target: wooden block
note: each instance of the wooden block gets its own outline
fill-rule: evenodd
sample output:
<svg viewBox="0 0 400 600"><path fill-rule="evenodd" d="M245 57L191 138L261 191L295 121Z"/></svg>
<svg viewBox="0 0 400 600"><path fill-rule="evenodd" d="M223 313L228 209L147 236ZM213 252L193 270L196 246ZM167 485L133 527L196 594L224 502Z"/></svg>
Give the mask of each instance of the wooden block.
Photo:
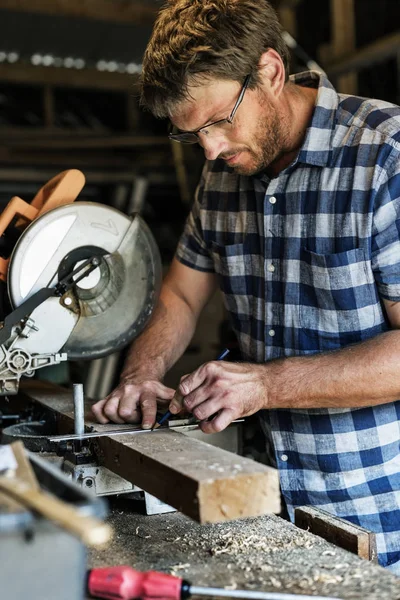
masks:
<svg viewBox="0 0 400 600"><path fill-rule="evenodd" d="M331 543L347 550L371 562L377 562L376 537L374 533L366 529L327 512L319 508L308 506L305 506L295 509L295 525L299 527L323 538Z"/></svg>
<svg viewBox="0 0 400 600"><path fill-rule="evenodd" d="M280 512L279 476L277 470L271 468L171 430L157 430L110 437L97 438L94 442L98 461L109 469L200 523L213 522ZM72 392L52 385L37 387L31 385L23 389L26 396L53 410L62 418L65 427L67 420L73 432ZM102 425L86 420L85 424L93 427L95 431L113 428L117 430L127 425Z"/></svg>
<svg viewBox="0 0 400 600"><path fill-rule="evenodd" d="M95 442L99 450L96 454L103 465L200 523L217 522L243 517L279 512L280 508L279 480L277 471L268 467L192 438L175 431L159 429L152 432L99 438Z"/></svg>

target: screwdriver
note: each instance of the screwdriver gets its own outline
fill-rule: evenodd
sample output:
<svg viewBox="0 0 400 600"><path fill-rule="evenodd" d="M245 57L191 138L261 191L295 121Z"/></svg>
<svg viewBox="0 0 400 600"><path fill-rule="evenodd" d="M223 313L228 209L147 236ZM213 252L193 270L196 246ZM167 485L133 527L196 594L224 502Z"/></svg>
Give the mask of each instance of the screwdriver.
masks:
<svg viewBox="0 0 400 600"><path fill-rule="evenodd" d="M168 410L161 418L152 428L152 430L159 428L166 420L172 416L172 413ZM216 359L218 361L223 360L229 353L229 349L225 348L221 353ZM175 394L174 398L177 399L181 402L183 398L178 389L175 393Z"/></svg>
<svg viewBox="0 0 400 600"><path fill-rule="evenodd" d="M304 595L300 595L272 592L261 592L246 590L234 590L219 588L192 586L190 582L169 574L152 571L140 572L128 566L118 566L114 567L96 568L88 572L88 593L95 598L103 598L111 600L185 600L193 596L205 596L235 598L241 598L249 600L339 600L338 598Z"/></svg>

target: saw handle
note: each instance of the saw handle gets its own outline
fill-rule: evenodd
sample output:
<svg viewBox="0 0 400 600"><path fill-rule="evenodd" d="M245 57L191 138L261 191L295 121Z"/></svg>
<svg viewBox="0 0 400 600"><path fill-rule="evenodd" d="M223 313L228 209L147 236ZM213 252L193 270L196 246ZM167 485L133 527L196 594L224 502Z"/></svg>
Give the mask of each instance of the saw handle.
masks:
<svg viewBox="0 0 400 600"><path fill-rule="evenodd" d="M39 216L58 206L73 203L85 185L85 178L82 172L76 169L71 169L60 173L47 182L36 194L30 205L36 208Z"/></svg>
<svg viewBox="0 0 400 600"><path fill-rule="evenodd" d="M12 198L0 216L0 236L2 236L15 217L20 216L15 225L19 229L23 229L29 225L33 220L52 209L65 204L70 204L77 198L85 183L85 178L82 172L76 169L72 169L60 173L47 182L37 193L30 204L17 196ZM6 281L9 259L0 257L0 280Z"/></svg>

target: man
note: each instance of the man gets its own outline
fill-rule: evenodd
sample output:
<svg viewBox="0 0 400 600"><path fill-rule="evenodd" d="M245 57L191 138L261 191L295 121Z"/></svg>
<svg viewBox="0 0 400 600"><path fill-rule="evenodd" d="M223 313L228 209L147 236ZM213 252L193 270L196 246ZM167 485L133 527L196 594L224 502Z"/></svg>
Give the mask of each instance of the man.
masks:
<svg viewBox="0 0 400 600"><path fill-rule="evenodd" d="M400 382L400 109L388 103L337 94L327 79L317 73L303 73L287 79L288 56L274 11L265 0L171 0L160 14L144 57L141 100L157 117L169 117L175 127L174 140L201 144L207 160L191 213L151 323L132 348L117 389L92 409L100 422L138 422L149 428L155 421L156 397L169 402L174 392L161 383L163 376L188 346L201 310L219 284L242 352L244 363L208 362L183 380L180 386L186 408L202 421L201 429L209 433L223 430L232 420L258 412L266 435L273 440L283 494L291 517L296 505L315 505L376 532L380 563L400 572L400 454L399 450Z"/></svg>

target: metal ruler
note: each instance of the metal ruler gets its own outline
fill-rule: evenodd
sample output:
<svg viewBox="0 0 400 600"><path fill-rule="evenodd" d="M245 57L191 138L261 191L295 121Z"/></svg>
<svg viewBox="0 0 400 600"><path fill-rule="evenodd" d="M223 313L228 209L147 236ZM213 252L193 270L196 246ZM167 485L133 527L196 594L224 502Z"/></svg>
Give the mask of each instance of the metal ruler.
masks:
<svg viewBox="0 0 400 600"><path fill-rule="evenodd" d="M51 436L46 436L47 440L55 443L67 441L91 439L100 437L131 434L132 435L141 433L156 434L157 432L169 430L188 431L196 429L199 429L199 423L186 424L180 423L174 426L171 423L168 427L164 427L152 430L133 426L129 428L104 430L100 432L95 432L97 431L81 434L70 434ZM239 423L244 421L244 419L239 419L232 422L231 424Z"/></svg>

